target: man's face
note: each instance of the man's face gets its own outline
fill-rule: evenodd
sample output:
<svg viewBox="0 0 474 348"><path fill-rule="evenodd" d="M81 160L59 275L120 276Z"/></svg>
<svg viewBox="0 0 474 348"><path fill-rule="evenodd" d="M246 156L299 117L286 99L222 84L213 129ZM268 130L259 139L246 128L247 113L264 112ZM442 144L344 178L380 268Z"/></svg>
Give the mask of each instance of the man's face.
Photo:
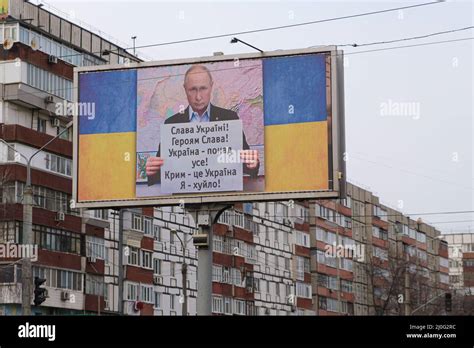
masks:
<svg viewBox="0 0 474 348"><path fill-rule="evenodd" d="M207 107L210 101L212 89L212 83L209 76L205 71L199 70L194 70L189 73L185 81L184 86L188 101L193 110L201 115L203 114Z"/></svg>

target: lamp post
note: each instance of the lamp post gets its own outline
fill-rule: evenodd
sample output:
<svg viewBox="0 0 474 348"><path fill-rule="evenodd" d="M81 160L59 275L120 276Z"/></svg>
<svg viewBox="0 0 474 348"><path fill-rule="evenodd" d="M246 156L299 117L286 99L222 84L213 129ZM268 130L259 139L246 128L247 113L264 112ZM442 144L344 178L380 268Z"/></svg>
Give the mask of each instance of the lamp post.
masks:
<svg viewBox="0 0 474 348"><path fill-rule="evenodd" d="M182 311L182 315L186 317L188 313L187 308L187 265L185 257L186 246L186 242L182 240L177 231L173 229L171 232L173 234L177 237L181 244L182 248L182 256L183 258L181 271L182 275L182 282L183 296Z"/></svg>
<svg viewBox="0 0 474 348"><path fill-rule="evenodd" d="M66 126L64 130L63 130L35 152L31 156L27 157L1 138L0 141L20 156L25 159L27 166L27 176L26 183L23 194L23 219L22 244L29 245L33 244L32 220L33 208L33 190L31 184L31 163L32 159L51 143L65 132L72 126L73 122L71 121ZM22 309L23 315L31 315L31 299L32 271L31 260L27 257L22 259Z"/></svg>

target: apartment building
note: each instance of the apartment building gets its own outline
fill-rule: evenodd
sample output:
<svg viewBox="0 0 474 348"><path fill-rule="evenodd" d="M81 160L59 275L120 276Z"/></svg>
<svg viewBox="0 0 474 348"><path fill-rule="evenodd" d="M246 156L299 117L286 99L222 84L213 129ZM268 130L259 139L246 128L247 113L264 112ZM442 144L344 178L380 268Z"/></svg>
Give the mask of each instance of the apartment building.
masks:
<svg viewBox="0 0 474 348"><path fill-rule="evenodd" d="M452 234L447 234L443 235L444 240L446 240L449 246L449 274L451 286L455 290L459 290L469 295L474 295L474 233L454 233Z"/></svg>
<svg viewBox="0 0 474 348"><path fill-rule="evenodd" d="M34 193L33 224L33 243L38 246L37 261L33 263L33 276L45 277L49 298L40 306L32 309L35 314L63 314L103 312L107 307L107 293L104 289L105 273L110 267L107 252L116 239L110 226L98 212L83 212L70 208L72 184L71 177L72 129L65 130L71 118L66 108L58 108L72 101L73 89L73 67L139 60L111 41L84 27L76 24L48 9L43 5L35 5L25 0L9 0L7 8L3 8L0 23L0 138L11 146L0 143L0 243L22 243L23 215L22 197L27 177L26 158L31 158L31 180ZM1 274L0 312L4 314L21 314L21 268L17 257L0 259ZM39 152L37 151L62 132L60 136Z"/></svg>
<svg viewBox="0 0 474 348"><path fill-rule="evenodd" d="M447 243L440 238L440 232L420 220L415 221L395 210L381 204L378 197L366 190L348 183L346 199L311 202L310 208L311 266L314 309L317 315L408 315L415 310L420 314L428 314L437 309L431 306L418 308L431 299L441 294L449 288Z"/></svg>

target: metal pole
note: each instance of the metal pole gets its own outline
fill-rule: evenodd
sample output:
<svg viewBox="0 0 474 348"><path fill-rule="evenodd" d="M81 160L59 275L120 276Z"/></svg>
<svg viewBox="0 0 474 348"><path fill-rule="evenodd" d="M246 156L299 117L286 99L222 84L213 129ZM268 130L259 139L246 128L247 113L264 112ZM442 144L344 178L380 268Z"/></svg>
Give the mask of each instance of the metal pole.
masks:
<svg viewBox="0 0 474 348"><path fill-rule="evenodd" d="M198 270L197 274L198 280L197 309L197 315L211 315L212 311L212 271L213 249L213 226L218 220L221 214L227 209L232 207L232 205L225 205L225 206L212 210L207 206L196 208L196 223L198 226L200 235L207 235L207 243L198 245L196 245L196 239L194 240L195 244L198 248Z"/></svg>
<svg viewBox="0 0 474 348"><path fill-rule="evenodd" d="M182 266L182 278L183 298L182 315L186 317L188 313L187 302L187 265L185 257L185 253L186 249L185 250L186 242L186 238L184 234L184 241L181 241L182 247L182 254L183 259Z"/></svg>
<svg viewBox="0 0 474 348"><path fill-rule="evenodd" d="M198 248L198 270L197 274L198 280L197 309L197 314L202 316L211 315L212 311L212 258L213 254L212 227L213 226L212 222L208 225L210 226L199 225L200 234L208 234L208 247L200 246Z"/></svg>
<svg viewBox="0 0 474 348"><path fill-rule="evenodd" d="M118 264L119 262L118 273L119 271L118 278L118 311L119 315L124 315L123 306L123 277L124 279L123 270L123 252L124 254L123 245L123 217L124 213L123 209L119 209L119 231L118 241L119 257Z"/></svg>

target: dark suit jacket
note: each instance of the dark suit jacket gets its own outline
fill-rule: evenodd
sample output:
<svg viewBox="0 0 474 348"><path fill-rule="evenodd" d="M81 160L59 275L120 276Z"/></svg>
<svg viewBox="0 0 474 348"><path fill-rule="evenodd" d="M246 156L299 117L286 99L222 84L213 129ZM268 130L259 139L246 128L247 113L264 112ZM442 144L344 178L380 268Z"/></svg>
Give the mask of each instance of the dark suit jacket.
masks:
<svg viewBox="0 0 474 348"><path fill-rule="evenodd" d="M210 106L210 121L223 121L238 120L239 118L236 112L226 109L215 106L212 103ZM164 124L189 123L189 105L182 113L178 113L172 116L165 120ZM159 170L155 175L148 176L148 186L150 186L160 182L161 180L161 175ZM252 169L248 169L244 164L243 172L253 177L257 177L259 168L259 163L256 168ZM248 150L249 148L244 132L242 132L243 140L243 150ZM157 153L157 157L160 157L160 145Z"/></svg>

